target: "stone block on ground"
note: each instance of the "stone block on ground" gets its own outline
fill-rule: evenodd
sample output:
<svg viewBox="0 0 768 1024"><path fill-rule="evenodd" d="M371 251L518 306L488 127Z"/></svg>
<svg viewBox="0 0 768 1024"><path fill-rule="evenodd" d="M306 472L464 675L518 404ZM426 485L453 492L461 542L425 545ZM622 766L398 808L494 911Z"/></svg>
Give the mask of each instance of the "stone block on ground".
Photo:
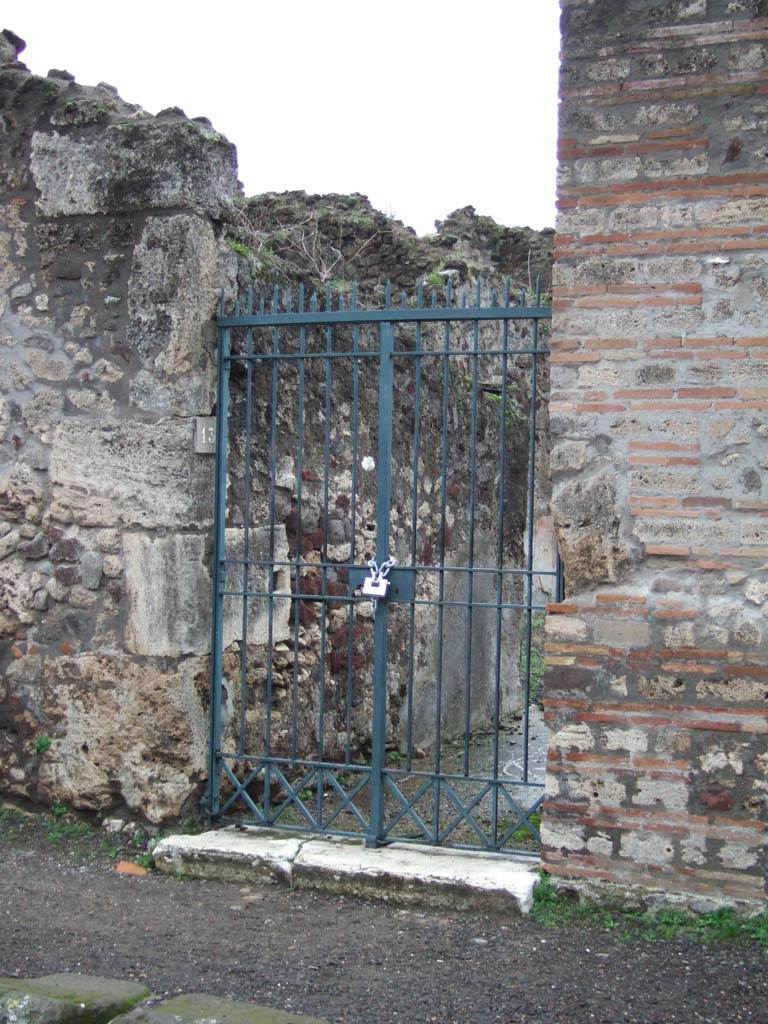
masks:
<svg viewBox="0 0 768 1024"><path fill-rule="evenodd" d="M184 994L151 1007L138 1007L130 1012L115 1019L114 1024L204 1024L280 1024L328 1024L320 1019L244 1002L239 1002L202 994Z"/></svg>
<svg viewBox="0 0 768 1024"><path fill-rule="evenodd" d="M538 881L538 861L532 858L395 843L381 848L367 848L358 841L301 833L289 836L277 831L258 828L239 829L228 827L193 836L183 835L165 837L153 851L159 871L232 882L276 881L299 887L382 900L401 905L413 904L451 909L527 914L532 906L534 889Z"/></svg>
<svg viewBox="0 0 768 1024"><path fill-rule="evenodd" d="M372 849L354 841L326 839L304 843L293 865L292 884L296 887L383 900L400 905L424 905L443 909L528 914L533 902L533 891L538 882L537 861L530 859L518 860L506 855L395 843L380 849Z"/></svg>
<svg viewBox="0 0 768 1024"><path fill-rule="evenodd" d="M159 871L171 874L183 873L194 877L236 882L251 882L256 878L290 883L292 866L304 840L302 836L293 836L266 829L242 831L230 827L194 835L167 836L152 851Z"/></svg>
<svg viewBox="0 0 768 1024"><path fill-rule="evenodd" d="M0 1024L95 1024L105 1024L119 1014L124 1014L152 994L147 987L138 983L78 974L55 974L34 979L0 978Z"/></svg>

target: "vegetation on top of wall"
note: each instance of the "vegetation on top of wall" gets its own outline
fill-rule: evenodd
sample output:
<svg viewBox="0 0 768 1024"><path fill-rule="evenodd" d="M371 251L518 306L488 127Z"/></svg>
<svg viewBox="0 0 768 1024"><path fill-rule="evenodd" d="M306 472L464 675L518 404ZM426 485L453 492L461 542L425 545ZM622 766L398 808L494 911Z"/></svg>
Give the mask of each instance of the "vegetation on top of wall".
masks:
<svg viewBox="0 0 768 1024"><path fill-rule="evenodd" d="M254 281L272 284L304 284L308 291L330 287L337 292L349 292L352 280L360 282L361 296L378 291L388 279L394 290L405 289L410 293L418 282L441 290L449 280L455 285L472 285L480 279L498 282L510 276L516 289L531 289L539 276L544 290L550 290L554 232L500 226L492 218L478 215L471 206L452 212L445 220L436 223L436 233L421 237L399 221L374 208L364 195L311 195L298 191L258 195L238 203L228 225L228 243L241 259L240 285L245 288Z"/></svg>

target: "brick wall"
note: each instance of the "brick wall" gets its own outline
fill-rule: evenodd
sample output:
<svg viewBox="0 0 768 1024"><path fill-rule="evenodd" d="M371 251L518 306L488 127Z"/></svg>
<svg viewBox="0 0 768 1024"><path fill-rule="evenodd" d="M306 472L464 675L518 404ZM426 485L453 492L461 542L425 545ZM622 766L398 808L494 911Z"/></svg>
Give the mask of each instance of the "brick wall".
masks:
<svg viewBox="0 0 768 1024"><path fill-rule="evenodd" d="M554 508L566 569L568 596L548 617L546 712L555 731L550 752L543 855L550 873L578 888L605 881L718 900L760 902L766 898L766 833L768 789L768 299L768 4L761 0L564 0L559 200L552 377Z"/></svg>

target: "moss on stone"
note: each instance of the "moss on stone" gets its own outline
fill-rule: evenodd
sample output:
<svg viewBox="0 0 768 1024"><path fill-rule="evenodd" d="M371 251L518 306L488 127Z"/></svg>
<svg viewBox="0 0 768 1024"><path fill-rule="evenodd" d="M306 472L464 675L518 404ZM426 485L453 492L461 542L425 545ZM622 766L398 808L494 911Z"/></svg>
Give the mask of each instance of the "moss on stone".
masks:
<svg viewBox="0 0 768 1024"><path fill-rule="evenodd" d="M105 1024L118 1014L124 1013L152 994L147 987L136 983L77 974L58 974L34 979L0 978L0 1020L19 1024Z"/></svg>

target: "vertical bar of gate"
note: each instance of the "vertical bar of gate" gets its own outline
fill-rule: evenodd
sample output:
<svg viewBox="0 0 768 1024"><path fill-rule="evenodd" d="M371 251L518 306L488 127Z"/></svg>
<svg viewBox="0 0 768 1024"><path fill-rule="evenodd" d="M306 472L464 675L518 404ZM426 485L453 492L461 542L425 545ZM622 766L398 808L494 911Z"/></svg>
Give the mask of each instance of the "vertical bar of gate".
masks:
<svg viewBox="0 0 768 1024"><path fill-rule="evenodd" d="M251 512L252 482L253 400L253 329L249 327L245 330L246 338L246 394L245 417L245 453L243 511L242 588L242 606L241 613L242 627L239 664L240 676L240 708L238 732L238 753L242 756L245 750L245 737L247 714L248 642L249 591L251 582L250 559ZM250 316L253 311L253 294L250 288L247 293L245 312Z"/></svg>
<svg viewBox="0 0 768 1024"><path fill-rule="evenodd" d="M359 427L359 390L360 360L356 357L359 351L360 331L359 325L354 325L352 335L352 366L353 380L352 425L353 437L352 446L351 487L351 539L349 560L351 564L355 564L357 551L356 535L357 525L357 491L358 469ZM348 613L347 622L348 631L347 640L347 672L345 710L345 765L350 765L352 756L351 743L353 689L353 679L355 608L354 601L349 601L347 608ZM356 310L358 306L358 287L356 281L352 286L351 309Z"/></svg>
<svg viewBox="0 0 768 1024"><path fill-rule="evenodd" d="M475 321L473 327L473 348L471 380L470 447L469 483L469 505L468 516L469 534L467 563L469 570L467 576L467 603L464 697L465 712L464 731L463 772L466 777L470 773L470 740L472 724L471 706L472 660L474 613L475 573L475 531L477 475L478 377L478 355L480 347L480 321ZM475 298L477 309L481 304L481 284L478 279Z"/></svg>
<svg viewBox="0 0 768 1024"><path fill-rule="evenodd" d="M299 596L302 592L303 541L302 524L302 496L305 416L305 372L306 330L304 326L300 326L299 333L297 412L297 442L295 466L296 512L296 548L294 564L295 580L295 594ZM291 730L290 755L293 769L298 752L298 744L299 656L299 644L301 620L301 598L294 596L292 606L294 631L293 640L293 670L291 688ZM317 312L317 296L313 293L310 300L310 311ZM299 309L303 309L303 286L299 287Z"/></svg>
<svg viewBox="0 0 768 1024"><path fill-rule="evenodd" d="M381 566L389 556L390 515L391 511L391 474L394 371L394 329L392 323L383 322L379 329L378 461L377 528L376 561ZM377 602L374 625L373 721L372 726L371 788L371 815L366 845L375 846L381 841L384 828L384 776L387 700L387 657L389 612L387 600Z"/></svg>
<svg viewBox="0 0 768 1024"><path fill-rule="evenodd" d="M410 555L412 569L416 574L417 558L419 486L419 465L421 441L421 399L422 377L422 324L419 320L416 325L415 347L418 354L414 360L414 404L412 474L411 545ZM406 734L406 768L408 772L412 771L413 761L413 707L415 668L416 604L414 599L409 606L409 637ZM417 294L417 306L420 310L424 305L424 294L423 283L419 283Z"/></svg>
<svg viewBox="0 0 768 1024"><path fill-rule="evenodd" d="M526 611L526 664L524 688L523 745L523 781L528 783L529 773L530 699L533 614L534 532L536 465L536 442L538 387L538 359L539 319L534 317L532 327L532 341L529 428L527 526ZM540 280L536 280L535 305L540 307L541 297L541 289Z"/></svg>
<svg viewBox="0 0 768 1024"><path fill-rule="evenodd" d="M223 603L225 544L229 381L230 365L230 330L222 327L219 331L218 356L214 531L213 604L212 627L212 662L210 696L210 721L207 810L210 819L219 813L220 799L219 757L221 742L221 690L223 666ZM223 315L223 294L219 313Z"/></svg>
<svg viewBox="0 0 768 1024"><path fill-rule="evenodd" d="M280 344L280 330L276 326L272 331L272 351L274 357L271 361L270 435L269 546L269 588L267 656L266 703L264 749L267 758L272 757L272 711L274 672L274 592L275 586L276 494L278 376L278 356ZM271 765L268 760L264 766L263 804L265 821L270 821L271 783ZM263 294L260 298L259 312L264 314L265 302Z"/></svg>
<svg viewBox="0 0 768 1024"><path fill-rule="evenodd" d="M496 582L496 644L495 661L493 759L492 768L493 788L491 812L492 816L491 827L494 848L498 843L499 768L500 750L501 681L504 585L504 527L507 509L506 495L507 483L507 431L509 320L504 318L502 325L501 398L499 413L499 430L500 434L497 533L497 564L498 574ZM508 308L510 304L510 282L507 278L504 293L504 307Z"/></svg>
<svg viewBox="0 0 768 1024"><path fill-rule="evenodd" d="M320 697L318 711L318 758L320 762L325 761L326 680L328 616L327 586L328 568L328 512L329 500L332 400L333 380L332 359L327 357L324 361L324 420L323 443L323 499L321 553L321 589L320 622L321 640L320 663ZM323 808L325 769L320 768L317 777L316 794L316 816L319 827L323 826ZM325 328L326 356L333 354L334 332L332 325ZM331 287L327 285L325 297L325 309L330 312L333 307ZM339 295L339 308L342 309L343 296Z"/></svg>
<svg viewBox="0 0 768 1024"><path fill-rule="evenodd" d="M447 519L447 495L449 424L450 360L449 352L451 345L451 323L446 319L443 330L442 389L440 495L440 525L437 634L438 654L437 676L435 686L435 742L433 808L433 841L438 844L440 835L442 755L442 716L445 651L445 578ZM453 305L453 290L450 279L446 286L446 309Z"/></svg>

